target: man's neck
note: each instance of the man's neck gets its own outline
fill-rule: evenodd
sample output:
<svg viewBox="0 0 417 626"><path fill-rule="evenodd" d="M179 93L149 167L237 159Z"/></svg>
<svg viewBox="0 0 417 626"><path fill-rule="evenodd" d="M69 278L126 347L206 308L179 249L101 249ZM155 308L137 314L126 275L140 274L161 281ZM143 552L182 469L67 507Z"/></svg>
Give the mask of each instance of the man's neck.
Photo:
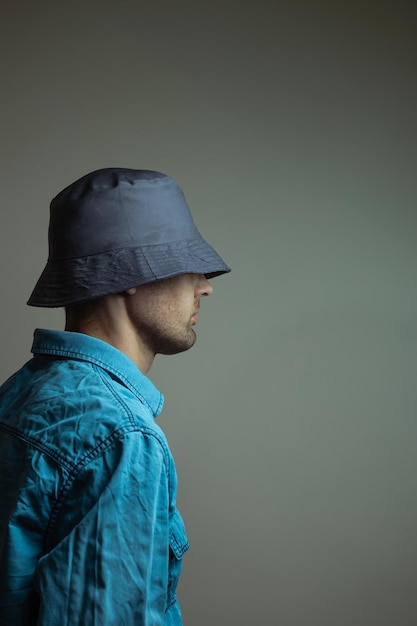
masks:
<svg viewBox="0 0 417 626"><path fill-rule="evenodd" d="M93 312L87 316L78 316L73 313L67 316L65 330L86 334L106 342L124 353L144 374L148 373L153 363L155 355L143 342L133 326L127 313L123 293L102 298L94 308Z"/></svg>

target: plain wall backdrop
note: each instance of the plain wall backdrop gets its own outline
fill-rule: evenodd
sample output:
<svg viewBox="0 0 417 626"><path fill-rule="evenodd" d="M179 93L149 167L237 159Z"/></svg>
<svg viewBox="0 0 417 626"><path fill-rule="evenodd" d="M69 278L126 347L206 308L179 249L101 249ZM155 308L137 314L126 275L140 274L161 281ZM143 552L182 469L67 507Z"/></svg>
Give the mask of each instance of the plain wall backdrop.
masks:
<svg viewBox="0 0 417 626"><path fill-rule="evenodd" d="M325 1L225 2L56 1L17 2L1 10L1 219L0 242L1 336L0 374L2 380L28 359L34 327L63 327L63 312L28 308L25 303L45 263L50 198L88 170L111 166L158 169L175 177L184 190L199 229L232 267L232 274L213 280L214 294L202 302L197 344L188 354L158 358L149 375L167 397L160 423L169 437L180 479L179 502L191 538L179 591L186 626L413 626L417 623L416 284L416 132L417 4L410 2Z"/></svg>

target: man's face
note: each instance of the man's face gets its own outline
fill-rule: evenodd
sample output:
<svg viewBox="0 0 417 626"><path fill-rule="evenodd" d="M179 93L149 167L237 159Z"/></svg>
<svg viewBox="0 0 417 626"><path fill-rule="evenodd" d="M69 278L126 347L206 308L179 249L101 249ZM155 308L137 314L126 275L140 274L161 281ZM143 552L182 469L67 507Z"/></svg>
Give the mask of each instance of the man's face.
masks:
<svg viewBox="0 0 417 626"><path fill-rule="evenodd" d="M213 289L210 283L204 275L188 273L157 282L138 287L133 295L128 296L127 305L130 319L139 337L154 354L175 354L187 350L193 346L196 340L196 335L192 325L197 324L197 313L200 307L200 298L211 294Z"/></svg>

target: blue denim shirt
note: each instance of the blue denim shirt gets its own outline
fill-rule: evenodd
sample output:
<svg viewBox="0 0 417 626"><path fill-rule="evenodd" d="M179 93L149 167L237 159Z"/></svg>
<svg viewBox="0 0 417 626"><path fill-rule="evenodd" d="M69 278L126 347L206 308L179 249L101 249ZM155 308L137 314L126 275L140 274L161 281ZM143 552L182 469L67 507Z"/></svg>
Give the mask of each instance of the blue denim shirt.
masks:
<svg viewBox="0 0 417 626"><path fill-rule="evenodd" d="M177 478L173 459L163 433L153 420L162 410L163 396L125 355L105 342L82 334L59 331L36 330L34 339L33 358L0 388L0 625L5 626L93 626L174 626L182 624L180 609L175 595L183 553L189 548L184 526L176 505Z"/></svg>

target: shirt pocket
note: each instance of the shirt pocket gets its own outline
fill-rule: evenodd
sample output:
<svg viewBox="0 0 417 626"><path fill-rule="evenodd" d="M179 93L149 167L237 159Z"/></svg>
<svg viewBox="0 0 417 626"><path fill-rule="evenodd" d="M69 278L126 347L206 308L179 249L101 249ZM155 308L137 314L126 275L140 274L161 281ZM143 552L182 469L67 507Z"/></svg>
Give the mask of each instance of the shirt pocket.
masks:
<svg viewBox="0 0 417 626"><path fill-rule="evenodd" d="M169 554L169 571L168 594L168 607L176 601L176 591L182 567L182 558L185 552L189 549L189 545L184 523L180 513L176 508L170 522L169 531L169 543L170 547Z"/></svg>

